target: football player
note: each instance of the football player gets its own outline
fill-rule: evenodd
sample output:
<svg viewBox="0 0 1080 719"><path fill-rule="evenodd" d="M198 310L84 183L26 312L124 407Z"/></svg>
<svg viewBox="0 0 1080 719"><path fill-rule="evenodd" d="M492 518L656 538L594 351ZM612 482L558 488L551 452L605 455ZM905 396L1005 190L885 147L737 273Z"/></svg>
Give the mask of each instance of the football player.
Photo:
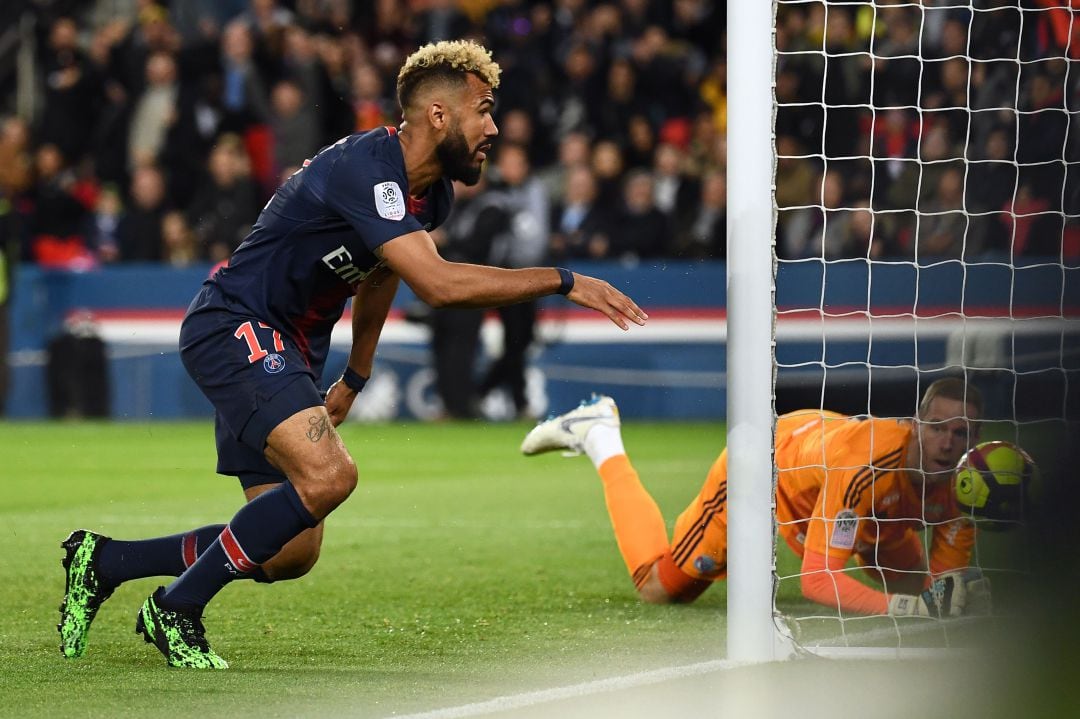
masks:
<svg viewBox="0 0 1080 719"><path fill-rule="evenodd" d="M970 600L988 601L989 582L968 570L976 529L956 505L952 479L958 460L977 440L983 403L977 389L951 377L934 382L926 389L914 420L843 415L821 410L796 411L777 419L774 455L778 472L776 516L781 536L802 560L801 587L806 598L844 612L918 616L960 616ZM559 449L588 455L598 470L619 549L641 599L653 603L690 602L727 573L727 451L723 450L709 472L702 489L677 520L671 541L658 506L643 486L624 449L617 406L611 397L597 396L576 409L537 425L525 438L521 450L528 456ZM843 571L850 558L863 567L882 588L869 587ZM933 527L929 558L924 551L920 533L927 524Z"/></svg>
<svg viewBox="0 0 1080 719"><path fill-rule="evenodd" d="M556 294L600 312L625 331L629 323L644 324L646 315L631 299L604 281L558 268L503 269L444 261L427 232L445 221L452 203L452 179L475 185L498 131L491 115L501 70L484 47L469 41L447 41L424 46L408 57L397 78L397 93L404 120L400 127L383 127L343 138L320 151L279 188L227 265L212 275L192 301L180 331L180 354L187 371L216 408L217 472L238 477L247 502L226 525L213 525L184 534L136 542L118 541L81 529L64 541L67 584L59 625L62 655L75 658L84 654L88 629L103 600L123 581L143 576L179 575L146 599L137 617L136 630L159 649L170 666L225 668L228 663L209 647L201 619L203 608L228 582L245 577L267 582L300 577L318 560L325 517L352 493L358 470L336 431L370 374L375 348L400 280L404 280L421 300L435 307L494 307ZM332 329L352 299L352 348L346 370L322 398L319 392Z"/></svg>

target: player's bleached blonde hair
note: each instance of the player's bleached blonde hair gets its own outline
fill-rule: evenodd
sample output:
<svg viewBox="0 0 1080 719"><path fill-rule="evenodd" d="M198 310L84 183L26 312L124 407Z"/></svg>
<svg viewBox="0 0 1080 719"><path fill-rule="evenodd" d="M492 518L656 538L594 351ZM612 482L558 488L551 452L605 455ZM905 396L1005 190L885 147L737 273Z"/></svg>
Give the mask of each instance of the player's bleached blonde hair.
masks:
<svg viewBox="0 0 1080 719"><path fill-rule="evenodd" d="M494 89L498 87L501 69L491 57L491 52L473 40L454 40L437 42L423 46L409 56L399 72L397 79L398 102L403 112L407 110L420 87L433 80L464 83L466 73L473 73Z"/></svg>

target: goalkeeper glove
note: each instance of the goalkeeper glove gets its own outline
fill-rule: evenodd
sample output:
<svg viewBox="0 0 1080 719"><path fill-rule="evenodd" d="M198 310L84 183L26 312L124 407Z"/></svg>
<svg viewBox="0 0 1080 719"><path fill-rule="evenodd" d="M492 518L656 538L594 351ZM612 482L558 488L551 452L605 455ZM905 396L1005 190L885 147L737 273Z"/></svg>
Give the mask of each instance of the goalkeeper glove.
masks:
<svg viewBox="0 0 1080 719"><path fill-rule="evenodd" d="M984 576L981 570L973 567L962 572L961 576L964 583L965 599L964 614L986 616L992 614L991 586L990 579Z"/></svg>
<svg viewBox="0 0 1080 719"><path fill-rule="evenodd" d="M892 616L912 616L934 618L949 618L958 617L963 614L966 601L966 589L962 572L949 572L934 579L929 588L918 595L893 594L889 596L888 614Z"/></svg>

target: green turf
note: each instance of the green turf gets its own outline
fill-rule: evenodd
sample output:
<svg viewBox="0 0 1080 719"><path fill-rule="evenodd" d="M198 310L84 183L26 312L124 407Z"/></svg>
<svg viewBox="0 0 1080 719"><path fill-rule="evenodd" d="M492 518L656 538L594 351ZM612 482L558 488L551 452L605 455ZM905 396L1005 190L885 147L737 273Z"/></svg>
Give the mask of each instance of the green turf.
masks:
<svg viewBox="0 0 1080 719"><path fill-rule="evenodd" d="M322 558L313 573L301 580L268 586L238 581L218 596L205 617L211 644L233 667L217 673L168 670L159 654L132 631L137 607L159 582L149 578L123 586L103 608L91 634L87 657L68 661L58 654L57 611L63 588L59 543L72 528L88 527L119 538L143 538L228 520L243 498L235 481L213 475L214 456L210 423L98 424L0 424L0 716L378 716L461 704L481 698L722 657L725 651L725 584L719 583L691 606L659 607L639 604L615 546L598 479L586 458L521 457L517 450L525 424L440 424L346 425L341 431L361 470L358 491L329 519ZM637 468L670 524L696 492L724 440L723 425L712 423L629 424L623 430ZM889 630L890 620L802 622L802 639L817 640L848 631ZM818 613L800 598L796 580L781 583L777 605L791 614ZM780 575L795 575L798 563L785 546L778 553Z"/></svg>
<svg viewBox="0 0 1080 719"><path fill-rule="evenodd" d="M724 587L715 587L694 606L677 609L640 605L614 545L598 481L588 459L552 455L525 460L517 451L525 425L347 425L342 433L360 468L360 487L329 520L322 558L313 573L299 581L268 586L239 581L226 589L207 611L208 636L233 669L213 674L167 670L160 655L133 632L136 609L159 582L149 578L123 586L104 606L92 630L87 657L71 662L58 656L56 625L63 586L59 542L72 528L87 527L121 538L152 536L228 520L243 498L235 481L213 475L212 427L208 424L1 424L0 579L0 715L293 716L320 707L366 717L462 702L485 695L650 668L661 662L688 662L721 656L724 650ZM629 425L624 432L637 466L664 512L672 520L695 493L724 439L718 424ZM270 707L259 702L261 696L278 697Z"/></svg>

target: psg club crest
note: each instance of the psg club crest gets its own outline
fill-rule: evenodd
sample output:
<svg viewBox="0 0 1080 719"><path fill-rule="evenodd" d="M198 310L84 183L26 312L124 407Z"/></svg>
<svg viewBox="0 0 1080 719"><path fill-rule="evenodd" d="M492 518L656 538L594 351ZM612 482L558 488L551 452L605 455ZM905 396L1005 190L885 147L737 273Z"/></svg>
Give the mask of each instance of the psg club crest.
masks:
<svg viewBox="0 0 1080 719"><path fill-rule="evenodd" d="M273 353L267 355L263 360L263 365L266 372L272 374L278 373L284 369L285 365L285 359L279 354Z"/></svg>

